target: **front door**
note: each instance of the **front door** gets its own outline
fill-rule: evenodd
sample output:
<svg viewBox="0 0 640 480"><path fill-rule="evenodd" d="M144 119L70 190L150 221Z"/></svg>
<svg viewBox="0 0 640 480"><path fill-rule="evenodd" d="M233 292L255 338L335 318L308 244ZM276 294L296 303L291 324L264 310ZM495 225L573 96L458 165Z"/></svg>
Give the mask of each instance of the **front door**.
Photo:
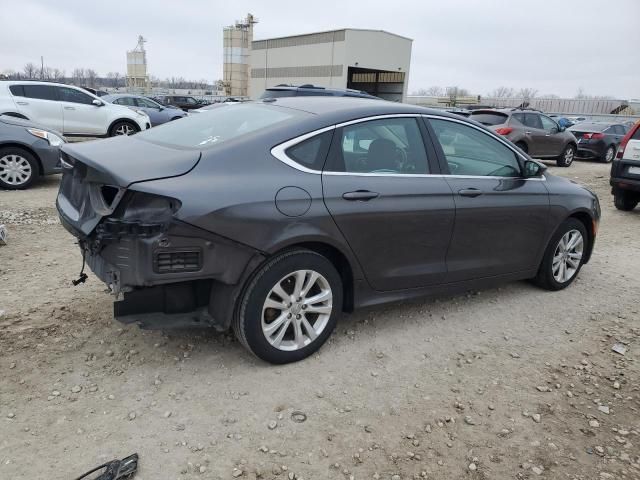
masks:
<svg viewBox="0 0 640 480"><path fill-rule="evenodd" d="M357 258L370 285L376 290L385 291L425 286L442 282L446 275L446 254L453 227L454 207L451 190L443 177L430 175L437 167L435 150L430 144L426 148L422 138L426 131L419 118L407 116L362 121L336 129L323 177L323 189L326 206Z"/></svg>
<svg viewBox="0 0 640 480"><path fill-rule="evenodd" d="M539 115L544 131L545 129L548 151L548 155L559 156L562 154L565 147L565 141L566 137L560 131L559 125L552 119L544 115Z"/></svg>
<svg viewBox="0 0 640 480"><path fill-rule="evenodd" d="M451 173L446 178L453 192L456 207L455 224L447 259L447 282L454 282L512 273L534 269L547 236L549 213L549 200L543 177L532 179L522 177L520 164L514 151L501 141L477 127L447 119L429 119L443 165Z"/></svg>
<svg viewBox="0 0 640 480"><path fill-rule="evenodd" d="M95 98L77 89L69 87L56 87L63 107L63 112L64 134L75 134L98 135L106 134L107 124L106 113L103 107L92 104Z"/></svg>
<svg viewBox="0 0 640 480"><path fill-rule="evenodd" d="M524 114L525 134L529 141L529 149L528 154L533 157L540 156L547 156L552 154L549 144L547 131L545 131L539 114L528 112Z"/></svg>

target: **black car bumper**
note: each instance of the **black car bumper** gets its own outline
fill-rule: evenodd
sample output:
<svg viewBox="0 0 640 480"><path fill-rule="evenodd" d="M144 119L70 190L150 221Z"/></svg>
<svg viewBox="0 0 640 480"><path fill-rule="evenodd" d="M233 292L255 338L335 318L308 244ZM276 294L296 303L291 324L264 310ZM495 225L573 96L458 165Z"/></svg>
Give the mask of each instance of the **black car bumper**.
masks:
<svg viewBox="0 0 640 480"><path fill-rule="evenodd" d="M627 178L621 177L612 177L610 180L610 185L615 189L625 190L630 191L640 192L640 178L636 179Z"/></svg>

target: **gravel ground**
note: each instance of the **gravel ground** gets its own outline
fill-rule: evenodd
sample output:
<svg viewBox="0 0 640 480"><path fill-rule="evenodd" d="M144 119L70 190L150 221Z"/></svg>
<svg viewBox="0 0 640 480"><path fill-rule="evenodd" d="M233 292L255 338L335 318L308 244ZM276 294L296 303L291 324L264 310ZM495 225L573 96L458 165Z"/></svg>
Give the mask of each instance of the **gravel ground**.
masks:
<svg viewBox="0 0 640 480"><path fill-rule="evenodd" d="M0 191L0 221L9 229L9 242L0 251L0 479L70 479L104 461L138 452L141 466L135 480L260 478L269 479L500 479L505 478L640 479L640 301L640 208L627 214L614 210L608 186L608 165L583 162L566 169L550 169L589 185L600 197L604 214L593 258L570 289L550 294L524 282L464 295L390 305L345 316L327 345L306 361L286 366L270 366L248 355L231 336L203 330L143 331L133 326L123 327L112 319L111 299L94 275L81 287L69 286L80 270L81 258L71 236L58 224L54 203L59 177L49 177L24 193ZM616 343L625 349L623 354L611 350Z"/></svg>

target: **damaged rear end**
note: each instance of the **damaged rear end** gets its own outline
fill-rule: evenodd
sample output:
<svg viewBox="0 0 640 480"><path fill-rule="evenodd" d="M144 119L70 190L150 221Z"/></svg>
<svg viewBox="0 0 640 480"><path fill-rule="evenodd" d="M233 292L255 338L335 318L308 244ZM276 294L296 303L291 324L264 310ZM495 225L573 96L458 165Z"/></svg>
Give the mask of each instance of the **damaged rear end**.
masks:
<svg viewBox="0 0 640 480"><path fill-rule="evenodd" d="M170 193L165 196L138 191L137 187L152 181L186 175L196 167L201 155L199 151L174 149L126 137L118 139L66 146L61 153L64 172L56 204L62 224L77 239L86 263L117 297L114 307L114 317L125 323L138 322L142 327L203 326L227 329L231 314L229 302L212 301L212 297L230 294L232 298L245 268L256 252L225 238L192 225L180 218L182 203Z"/></svg>

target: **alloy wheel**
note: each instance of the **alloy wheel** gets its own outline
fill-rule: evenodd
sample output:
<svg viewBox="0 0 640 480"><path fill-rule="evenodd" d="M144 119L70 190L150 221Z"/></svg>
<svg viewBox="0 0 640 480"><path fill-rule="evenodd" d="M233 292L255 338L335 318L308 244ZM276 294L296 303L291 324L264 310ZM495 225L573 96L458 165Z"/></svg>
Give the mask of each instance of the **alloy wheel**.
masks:
<svg viewBox="0 0 640 480"><path fill-rule="evenodd" d="M313 270L298 270L287 275L277 282L269 292L263 305L261 317L262 332L267 340L274 348L285 351L293 351L301 349L309 345L323 332L329 321L332 312L333 294L329 283L325 277Z"/></svg>
<svg viewBox="0 0 640 480"><path fill-rule="evenodd" d="M605 155L605 161L606 163L610 163L613 159L615 155L615 150L613 147L609 147L606 152Z"/></svg>
<svg viewBox="0 0 640 480"><path fill-rule="evenodd" d="M565 165L569 165L573 162L574 156L574 149L570 147L568 147L565 152L564 155L564 161Z"/></svg>
<svg viewBox="0 0 640 480"><path fill-rule="evenodd" d="M555 249L552 264L552 271L554 279L560 283L566 283L575 275L579 268L583 254L584 244L584 240L580 231L573 229L563 235Z"/></svg>
<svg viewBox="0 0 640 480"><path fill-rule="evenodd" d="M31 165L26 158L16 154L9 154L0 158L0 180L9 185L16 186L21 186L29 181L33 173Z"/></svg>
<svg viewBox="0 0 640 480"><path fill-rule="evenodd" d="M135 129L133 128L129 125L125 123L126 124L122 124L116 129L115 130L115 135L131 135L135 133Z"/></svg>

